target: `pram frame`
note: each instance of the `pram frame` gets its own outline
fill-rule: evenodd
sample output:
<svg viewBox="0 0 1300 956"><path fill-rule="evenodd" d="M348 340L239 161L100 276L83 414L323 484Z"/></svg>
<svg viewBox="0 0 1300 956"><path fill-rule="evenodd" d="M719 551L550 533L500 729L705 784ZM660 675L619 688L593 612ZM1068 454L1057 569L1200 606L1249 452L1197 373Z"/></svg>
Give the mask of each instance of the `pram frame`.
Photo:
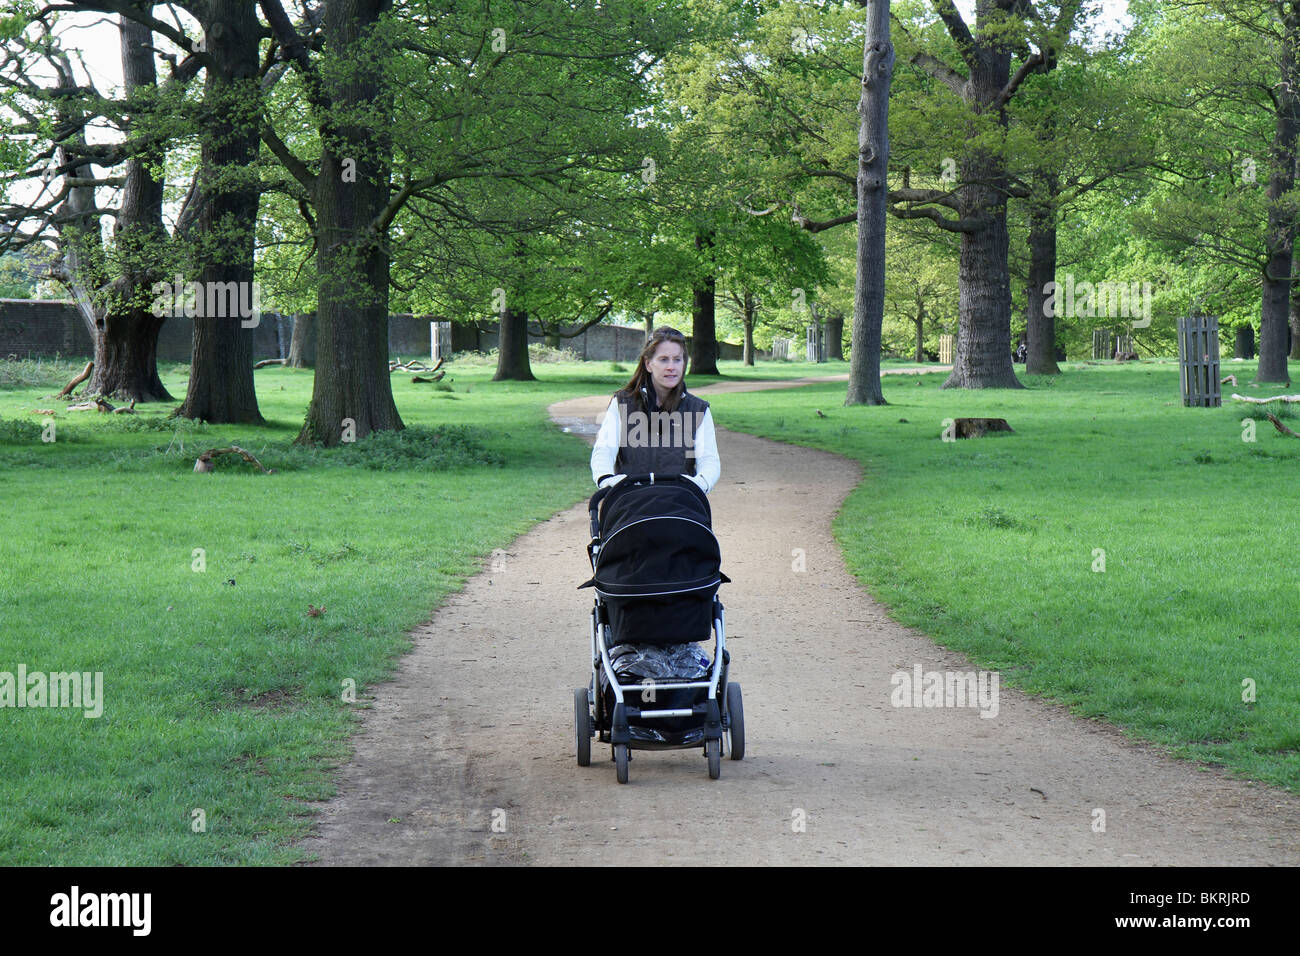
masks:
<svg viewBox="0 0 1300 956"><path fill-rule="evenodd" d="M715 591L727 578L721 573L707 586L715 589L712 600L713 655L707 679L659 681L648 679L635 683L623 683L615 672L610 654L612 630L604 612L606 595L597 588L589 627L591 674L586 692L587 761L591 736L610 744L620 783L626 783L629 750L702 749L709 762L710 777L716 779L719 775L723 736L736 751L728 755L737 760L743 756L743 726L738 718L733 728L731 718L725 628L725 610ZM702 737L686 742L657 741L634 738L628 722L694 716L703 716ZM627 705L626 694L650 690L708 690L704 701L687 708L645 708ZM606 544L600 534L598 508L609 488L599 490L589 503L592 542L588 549L594 575L601 548ZM683 476L650 474L624 479L630 484L686 480ZM615 702L612 714L604 714L605 693L599 682L602 673ZM582 719L579 715L579 764L585 766ZM739 707L739 685L734 688ZM595 720L590 719L594 708Z"/></svg>

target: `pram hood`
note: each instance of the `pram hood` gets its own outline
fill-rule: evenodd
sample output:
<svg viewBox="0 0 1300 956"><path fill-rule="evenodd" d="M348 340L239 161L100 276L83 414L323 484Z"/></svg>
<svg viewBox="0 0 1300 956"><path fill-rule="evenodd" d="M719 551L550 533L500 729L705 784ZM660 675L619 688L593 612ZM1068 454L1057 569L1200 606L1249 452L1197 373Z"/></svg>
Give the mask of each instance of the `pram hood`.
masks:
<svg viewBox="0 0 1300 956"><path fill-rule="evenodd" d="M599 505L598 533L591 547L597 548L593 578L579 587L593 586L603 598L659 597L709 591L730 580L720 571L720 549L711 528L711 511L705 493L690 479L639 481L630 478L608 490Z"/></svg>

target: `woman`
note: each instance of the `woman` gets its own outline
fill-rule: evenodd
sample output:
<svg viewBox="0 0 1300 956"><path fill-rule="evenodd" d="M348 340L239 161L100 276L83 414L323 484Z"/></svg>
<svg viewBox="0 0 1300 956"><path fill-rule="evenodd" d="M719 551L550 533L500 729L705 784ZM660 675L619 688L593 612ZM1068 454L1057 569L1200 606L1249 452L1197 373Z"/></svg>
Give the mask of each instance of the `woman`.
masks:
<svg viewBox="0 0 1300 956"><path fill-rule="evenodd" d="M683 334L673 328L661 327L653 331L639 359L635 373L624 388L615 393L598 434L591 460L592 477L601 488L614 485L629 475L652 473L688 476L707 493L716 483L721 474L713 421L708 403L685 391L686 343Z"/></svg>

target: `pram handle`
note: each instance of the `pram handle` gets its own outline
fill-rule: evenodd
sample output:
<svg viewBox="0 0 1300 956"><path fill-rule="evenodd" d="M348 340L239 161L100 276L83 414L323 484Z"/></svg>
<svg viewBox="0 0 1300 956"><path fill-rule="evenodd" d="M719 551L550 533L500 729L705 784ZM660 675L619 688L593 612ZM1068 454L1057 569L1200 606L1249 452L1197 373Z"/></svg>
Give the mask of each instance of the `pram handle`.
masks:
<svg viewBox="0 0 1300 956"><path fill-rule="evenodd" d="M599 533L598 513L600 504L606 495L615 488L625 484L631 484L680 481L690 480L689 476L683 475L663 473L648 473L640 475L628 476L623 481L611 486L599 488L589 501L589 510L591 537L595 539Z"/></svg>

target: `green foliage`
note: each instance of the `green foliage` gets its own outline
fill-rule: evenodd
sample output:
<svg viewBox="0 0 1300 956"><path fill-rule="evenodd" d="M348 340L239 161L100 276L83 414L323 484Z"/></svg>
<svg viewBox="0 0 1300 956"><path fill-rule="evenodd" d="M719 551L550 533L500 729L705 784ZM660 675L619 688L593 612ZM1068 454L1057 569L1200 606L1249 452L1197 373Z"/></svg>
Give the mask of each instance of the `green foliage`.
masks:
<svg viewBox="0 0 1300 956"><path fill-rule="evenodd" d="M0 389L8 389L34 387L61 388L84 367L84 360L79 362L70 360L41 358L16 360L7 360L0 355Z"/></svg>
<svg viewBox="0 0 1300 956"><path fill-rule="evenodd" d="M486 429L446 425L435 429L422 426L410 426L400 431L374 432L357 442L340 446L325 453L324 459L332 463L381 471L413 469L431 471L460 467L487 466L502 466L505 462L504 456L489 449Z"/></svg>
<svg viewBox="0 0 1300 956"><path fill-rule="evenodd" d="M0 442L18 443L32 445L41 441L42 427L38 422L20 419L0 419Z"/></svg>

